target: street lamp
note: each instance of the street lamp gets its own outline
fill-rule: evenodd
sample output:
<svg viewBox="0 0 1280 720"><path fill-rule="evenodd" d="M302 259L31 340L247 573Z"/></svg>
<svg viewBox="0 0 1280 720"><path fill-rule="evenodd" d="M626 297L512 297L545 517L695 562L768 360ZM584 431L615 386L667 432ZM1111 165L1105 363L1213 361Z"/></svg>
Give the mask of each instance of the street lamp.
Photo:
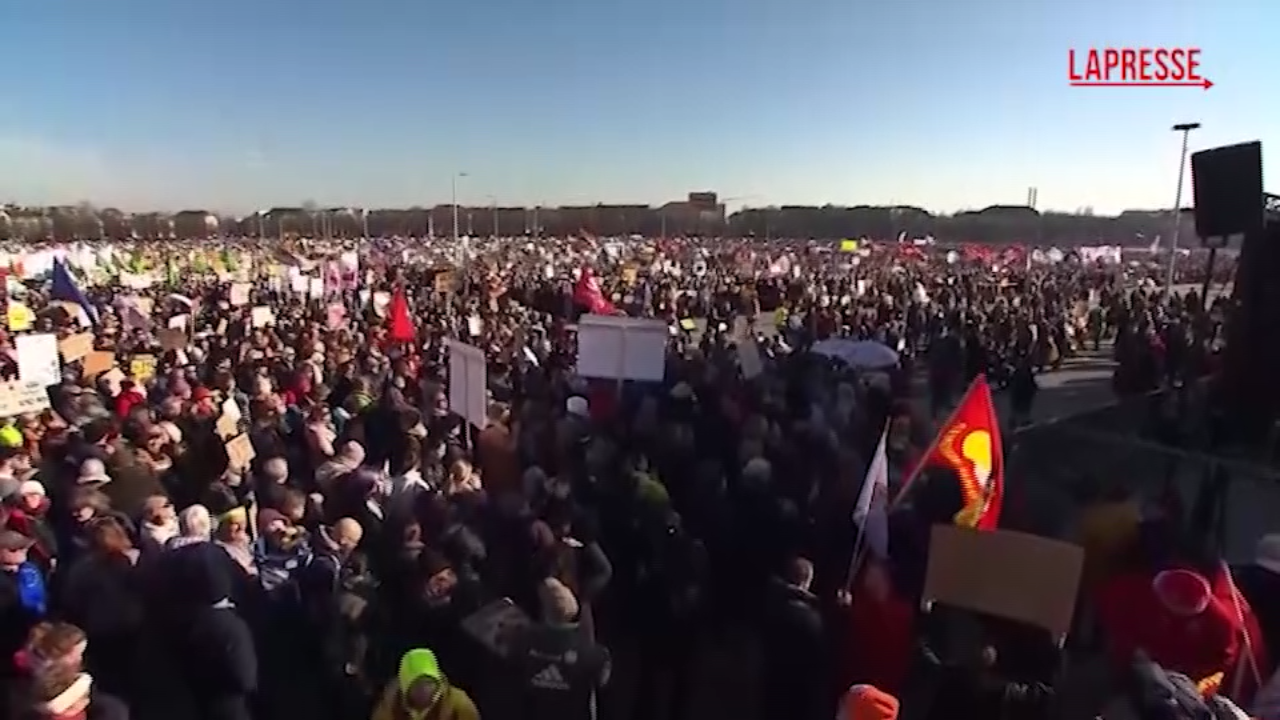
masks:
<svg viewBox="0 0 1280 720"><path fill-rule="evenodd" d="M499 219L498 202L496 196L490 195L486 198L490 201L491 206L492 220L492 236L495 240L499 235Z"/></svg>
<svg viewBox="0 0 1280 720"><path fill-rule="evenodd" d="M466 172L457 172L452 176L451 181L452 232L453 238L455 244L459 237L459 211L457 199L457 179L469 177Z"/></svg>
<svg viewBox="0 0 1280 720"><path fill-rule="evenodd" d="M1164 293L1166 300L1171 296L1175 271L1175 267L1181 224L1181 198L1186 170L1189 136L1190 132L1201 127L1200 122L1175 124L1171 129L1176 132L1182 132L1182 144L1176 190L1175 202L1173 206L1173 228L1170 246L1170 255L1168 263Z"/></svg>

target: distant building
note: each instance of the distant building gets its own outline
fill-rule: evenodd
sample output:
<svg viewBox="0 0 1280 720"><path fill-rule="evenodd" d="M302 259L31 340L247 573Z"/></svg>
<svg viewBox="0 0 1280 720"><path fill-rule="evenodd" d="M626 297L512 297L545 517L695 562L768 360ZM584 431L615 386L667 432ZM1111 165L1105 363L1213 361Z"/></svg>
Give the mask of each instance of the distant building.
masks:
<svg viewBox="0 0 1280 720"><path fill-rule="evenodd" d="M174 233L177 238L188 240L205 240L213 238L219 235L221 231L219 219L214 215L204 210L186 210L178 213L173 217Z"/></svg>

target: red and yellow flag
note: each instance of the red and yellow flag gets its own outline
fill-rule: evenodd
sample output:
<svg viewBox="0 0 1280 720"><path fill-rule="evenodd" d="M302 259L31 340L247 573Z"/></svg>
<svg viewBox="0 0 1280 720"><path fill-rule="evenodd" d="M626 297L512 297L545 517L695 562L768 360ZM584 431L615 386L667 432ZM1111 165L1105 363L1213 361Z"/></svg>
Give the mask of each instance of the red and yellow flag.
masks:
<svg viewBox="0 0 1280 720"><path fill-rule="evenodd" d="M971 384L950 418L940 429L928 454L921 459L920 468L940 465L954 469L960 479L963 507L955 516L956 524L990 531L997 527L1003 500L1003 451L999 426L990 388L985 376L979 375Z"/></svg>

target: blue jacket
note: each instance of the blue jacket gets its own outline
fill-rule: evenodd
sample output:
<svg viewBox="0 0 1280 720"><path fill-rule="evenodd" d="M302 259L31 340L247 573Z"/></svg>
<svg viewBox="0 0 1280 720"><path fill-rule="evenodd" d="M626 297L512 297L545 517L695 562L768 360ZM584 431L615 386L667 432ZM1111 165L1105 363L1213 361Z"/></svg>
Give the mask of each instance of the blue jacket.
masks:
<svg viewBox="0 0 1280 720"><path fill-rule="evenodd" d="M42 617L47 613L48 597L45 581L42 572L34 562L26 561L18 568L16 579L20 602L24 608L37 617Z"/></svg>

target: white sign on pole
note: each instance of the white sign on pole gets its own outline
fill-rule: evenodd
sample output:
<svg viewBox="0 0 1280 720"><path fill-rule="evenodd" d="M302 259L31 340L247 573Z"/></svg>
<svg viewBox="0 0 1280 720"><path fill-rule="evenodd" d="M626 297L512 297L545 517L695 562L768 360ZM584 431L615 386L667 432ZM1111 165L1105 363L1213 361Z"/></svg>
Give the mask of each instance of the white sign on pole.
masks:
<svg viewBox="0 0 1280 720"><path fill-rule="evenodd" d="M449 354L449 403L451 408L462 417L482 430L487 425L487 368L484 352L478 348L451 340L448 344Z"/></svg>
<svg viewBox="0 0 1280 720"><path fill-rule="evenodd" d="M578 343L577 374L585 378L651 381L663 381L669 332L666 322L661 320L597 315L584 315L579 319L577 333Z"/></svg>

